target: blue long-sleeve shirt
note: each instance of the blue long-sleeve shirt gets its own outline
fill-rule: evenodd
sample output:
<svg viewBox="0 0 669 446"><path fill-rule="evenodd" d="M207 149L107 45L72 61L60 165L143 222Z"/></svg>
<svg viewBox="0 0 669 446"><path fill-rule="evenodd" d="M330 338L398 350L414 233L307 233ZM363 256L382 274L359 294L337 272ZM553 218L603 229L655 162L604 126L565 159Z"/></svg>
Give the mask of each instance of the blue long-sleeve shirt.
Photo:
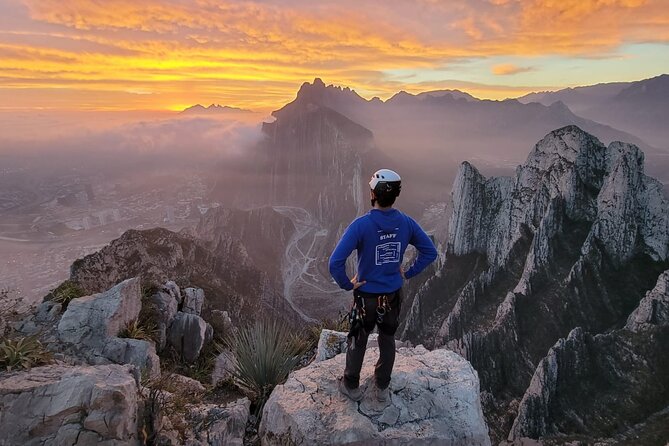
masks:
<svg viewBox="0 0 669 446"><path fill-rule="evenodd" d="M340 287L346 290L354 289L345 269L346 261L353 251L357 249L357 280L367 282L358 289L371 293L383 293L395 291L401 287L403 282L400 270L405 250L409 244L416 246L418 254L412 266L407 269L404 276L408 279L418 274L437 258L437 252L431 240L419 225L410 217L395 209L386 210L374 209L353 221L346 230L329 259L329 269L332 276Z"/></svg>

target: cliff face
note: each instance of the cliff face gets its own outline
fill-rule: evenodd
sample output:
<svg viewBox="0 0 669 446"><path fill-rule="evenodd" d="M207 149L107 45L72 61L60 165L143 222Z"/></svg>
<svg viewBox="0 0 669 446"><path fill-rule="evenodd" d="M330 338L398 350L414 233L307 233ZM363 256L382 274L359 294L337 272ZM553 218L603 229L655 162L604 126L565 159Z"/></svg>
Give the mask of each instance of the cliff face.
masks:
<svg viewBox="0 0 669 446"><path fill-rule="evenodd" d="M453 211L449 225L449 238L444 266L420 291L409 314L404 335L412 340L431 339L432 346L446 346L459 352L470 360L479 373L483 389L493 395L486 407L486 415L500 437L505 436L515 415L514 407L527 388L537 365L559 338L566 337L576 326L594 334L622 326L629 315L666 267L669 236L669 206L659 183L643 174L643 153L633 145L618 143L605 147L596 139L573 125L550 133L539 142L512 178L485 178L468 162L461 165L452 191Z"/></svg>
<svg viewBox="0 0 669 446"><path fill-rule="evenodd" d="M281 261L276 261L283 257L286 247L294 233L296 229L291 219L278 212L271 207L266 206L245 211L244 210L220 208L210 210L201 219L194 231L195 237L203 242L217 255L223 258L235 259L238 242L243 246L244 258L248 257L253 264L267 274L276 287L282 284L281 271Z"/></svg>
<svg viewBox="0 0 669 446"><path fill-rule="evenodd" d="M263 124L263 131L268 137L265 148L267 154L271 181L270 189L271 203L304 207L322 222L347 222L367 209L368 198L364 184L375 168L369 164L370 156L379 155L374 147L372 132L323 104L327 90L315 80L314 85L306 84L301 88L295 100L274 113L275 122Z"/></svg>
<svg viewBox="0 0 669 446"><path fill-rule="evenodd" d="M669 306L669 270L661 274L656 285L643 299L629 318L624 328L607 333L594 335L577 328L571 331L567 339L560 339L549 351L547 356L541 361L519 406L518 414L509 435L509 441L525 437L537 438L590 439L617 437L630 440L636 439L629 432L634 426L663 411L669 402L669 356L665 353L669 341L669 322L667 310ZM669 424L665 424L653 433L669 439Z"/></svg>

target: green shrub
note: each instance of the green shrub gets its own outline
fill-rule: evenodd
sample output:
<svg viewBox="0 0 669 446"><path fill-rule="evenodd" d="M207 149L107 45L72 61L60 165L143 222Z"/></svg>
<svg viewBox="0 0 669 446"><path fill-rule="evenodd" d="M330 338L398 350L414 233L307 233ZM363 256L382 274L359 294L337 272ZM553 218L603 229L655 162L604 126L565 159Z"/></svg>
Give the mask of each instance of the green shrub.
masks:
<svg viewBox="0 0 669 446"><path fill-rule="evenodd" d="M45 364L51 361L51 353L47 351L38 339L34 336L13 339L6 339L0 342L0 366L6 370L21 369L28 369L37 365Z"/></svg>
<svg viewBox="0 0 669 446"><path fill-rule="evenodd" d="M260 414L263 407L274 387L284 382L291 370L295 368L304 352L292 336L291 328L276 321L260 320L243 328L232 334L226 343L233 354L235 359L235 366L232 373L238 383L242 388L251 393L255 404L256 415Z"/></svg>
<svg viewBox="0 0 669 446"><path fill-rule="evenodd" d="M85 291L78 285L74 282L70 280L67 280L62 283L55 289L51 291L50 300L62 304L64 311L67 307L67 306L73 299L81 297L85 295Z"/></svg>

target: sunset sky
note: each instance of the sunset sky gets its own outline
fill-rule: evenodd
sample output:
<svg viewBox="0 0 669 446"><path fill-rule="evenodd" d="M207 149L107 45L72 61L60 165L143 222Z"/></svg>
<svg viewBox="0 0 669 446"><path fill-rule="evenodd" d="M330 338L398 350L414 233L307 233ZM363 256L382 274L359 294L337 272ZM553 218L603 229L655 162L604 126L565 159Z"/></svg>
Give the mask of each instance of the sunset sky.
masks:
<svg viewBox="0 0 669 446"><path fill-rule="evenodd" d="M0 0L0 109L135 110L181 109L196 103L217 103L261 111L273 110L293 98L301 83L320 76L326 83L349 86L368 99L376 95L385 99L401 89L413 92L444 88L460 88L478 97L496 99L519 96L527 92L604 82L638 80L669 72L669 0L485 0L351 1L275 0L255 1L171 0Z"/></svg>

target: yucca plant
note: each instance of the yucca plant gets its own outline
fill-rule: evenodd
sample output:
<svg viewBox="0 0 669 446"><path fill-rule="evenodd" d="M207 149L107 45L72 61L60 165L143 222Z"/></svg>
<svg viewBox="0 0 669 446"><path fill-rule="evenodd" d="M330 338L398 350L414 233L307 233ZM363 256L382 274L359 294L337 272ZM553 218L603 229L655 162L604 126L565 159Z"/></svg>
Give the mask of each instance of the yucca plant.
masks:
<svg viewBox="0 0 669 446"><path fill-rule="evenodd" d="M27 369L32 367L50 362L51 358L51 354L34 335L15 339L6 339L0 342L0 367L9 370L22 368Z"/></svg>
<svg viewBox="0 0 669 446"><path fill-rule="evenodd" d="M238 330L225 343L235 356L235 366L232 374L242 388L252 393L255 405L255 412L256 416L261 413L263 407L274 387L284 382L291 370L295 368L304 352L301 348L300 343L295 342L289 327L274 320L267 320L263 319Z"/></svg>
<svg viewBox="0 0 669 446"><path fill-rule="evenodd" d="M119 332L118 337L123 338L138 339L140 340L153 341L155 330L155 326L144 322L137 318L127 323L123 329Z"/></svg>
<svg viewBox="0 0 669 446"><path fill-rule="evenodd" d="M78 285L74 282L70 280L67 280L62 283L55 289L51 293L51 300L57 303L62 304L63 310L67 308L67 306L73 299L81 297L85 295L85 291Z"/></svg>

